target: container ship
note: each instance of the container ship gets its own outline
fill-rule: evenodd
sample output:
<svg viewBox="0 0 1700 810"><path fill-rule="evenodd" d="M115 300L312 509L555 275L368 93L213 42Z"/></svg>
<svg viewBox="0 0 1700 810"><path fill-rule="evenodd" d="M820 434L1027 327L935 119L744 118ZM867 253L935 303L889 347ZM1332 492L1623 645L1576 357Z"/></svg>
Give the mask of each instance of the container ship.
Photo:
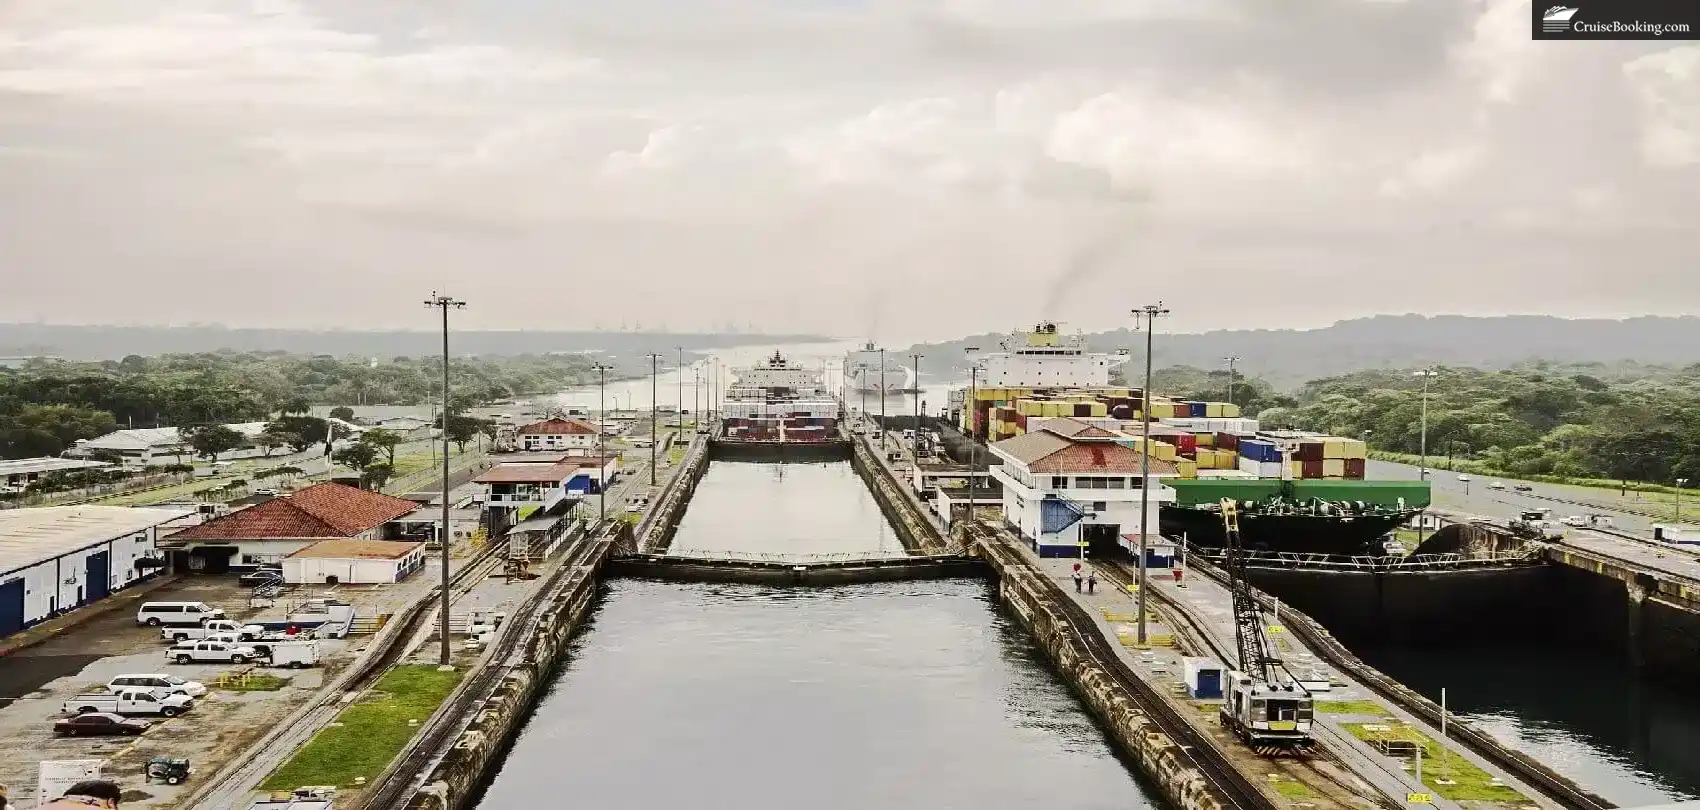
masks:
<svg viewBox="0 0 1700 810"><path fill-rule="evenodd" d="M771 442L823 442L835 437L840 413L838 403L825 392L822 374L791 361L776 350L768 359L754 366L734 371L735 381L728 389L721 405L723 439Z"/></svg>
<svg viewBox="0 0 1700 810"><path fill-rule="evenodd" d="M985 357L973 391L952 392L951 409L959 442L991 444L1031 432L1047 419L1069 418L1116 434L1118 443L1138 449L1147 447L1145 417L1149 411L1149 454L1177 465L1177 476L1162 481L1177 490L1177 503L1161 507L1161 532L1203 547L1221 544L1223 531L1216 505L1226 496L1242 502L1242 533L1248 545L1275 551L1334 554L1381 553L1383 536L1429 505L1428 482L1366 481L1367 447L1363 441L1308 432L1264 430L1257 420L1243 417L1237 404L1176 399L1109 384L1109 372L1120 358L1089 352L1083 339L1060 336L1054 324L1045 322L1005 343L1005 351Z"/></svg>
<svg viewBox="0 0 1700 810"><path fill-rule="evenodd" d="M847 391L859 393L903 393L914 390L918 379L914 369L894 362L892 358L869 342L860 349L846 354L843 372Z"/></svg>

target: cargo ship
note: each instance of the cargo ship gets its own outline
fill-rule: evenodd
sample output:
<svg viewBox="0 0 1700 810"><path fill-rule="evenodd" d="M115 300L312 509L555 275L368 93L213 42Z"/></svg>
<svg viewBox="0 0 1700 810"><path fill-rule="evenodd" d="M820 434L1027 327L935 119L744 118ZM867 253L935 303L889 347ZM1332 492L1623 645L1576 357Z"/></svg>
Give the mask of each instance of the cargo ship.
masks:
<svg viewBox="0 0 1700 810"><path fill-rule="evenodd" d="M843 372L847 390L856 393L903 393L913 390L917 382L916 371L912 368L894 363L887 353L877 349L872 342L868 342L860 349L846 354Z"/></svg>
<svg viewBox="0 0 1700 810"><path fill-rule="evenodd" d="M770 357L755 366L734 370L735 382L728 388L721 406L722 439L768 442L825 442L835 437L840 413L838 402L825 392L822 374L785 358L781 352L775 351Z"/></svg>
<svg viewBox="0 0 1700 810"><path fill-rule="evenodd" d="M1188 547L1219 548L1226 543L1219 505L1221 498L1231 498L1239 502L1241 537L1247 549L1308 554L1357 555L1382 555L1386 535L1413 518L1429 504L1430 490L1427 482L1410 481L1223 479L1165 480L1177 492L1176 502L1161 505L1160 533L1173 539L1185 538Z"/></svg>

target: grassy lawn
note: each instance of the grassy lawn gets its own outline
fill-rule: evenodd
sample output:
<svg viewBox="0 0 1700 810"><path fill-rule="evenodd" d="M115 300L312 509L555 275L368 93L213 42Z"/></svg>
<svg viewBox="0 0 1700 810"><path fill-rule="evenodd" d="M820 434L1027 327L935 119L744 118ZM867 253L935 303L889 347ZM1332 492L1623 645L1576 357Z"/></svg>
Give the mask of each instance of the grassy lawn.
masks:
<svg viewBox="0 0 1700 810"><path fill-rule="evenodd" d="M1418 743L1423 748L1422 781L1434 793L1455 801L1481 801L1512 804L1530 804L1529 800L1508 786L1493 784L1491 776L1454 751L1446 749L1427 736L1404 724L1385 724L1375 728L1365 728L1366 724L1349 724L1342 725L1350 733L1362 740L1371 741L1377 739L1406 740ZM1442 778L1453 780L1454 784L1439 784Z"/></svg>
<svg viewBox="0 0 1700 810"><path fill-rule="evenodd" d="M439 672L435 665L399 666L383 676L360 701L343 710L334 721L340 725L325 728L260 785L261 790L288 790L305 785L353 786L355 777L364 777L369 781L380 774L451 692L462 675L461 671ZM409 726L409 720L419 720L420 726Z"/></svg>
<svg viewBox="0 0 1700 810"><path fill-rule="evenodd" d="M687 451L687 447L676 446L669 449L668 458L670 463L677 464L685 458Z"/></svg>
<svg viewBox="0 0 1700 810"><path fill-rule="evenodd" d="M289 683L288 679L264 673L251 673L243 676L221 676L213 681L211 685L215 688L226 691L239 692L277 691Z"/></svg>
<svg viewBox="0 0 1700 810"><path fill-rule="evenodd" d="M1333 714L1352 715L1374 715L1381 716L1389 714L1388 710L1373 701L1361 700L1351 701L1315 701L1314 708L1316 712Z"/></svg>
<svg viewBox="0 0 1700 810"><path fill-rule="evenodd" d="M629 511L623 513L619 518L624 522L631 525L635 525L641 522L642 518L642 513Z"/></svg>
<svg viewBox="0 0 1700 810"><path fill-rule="evenodd" d="M1407 551L1413 550L1419 545L1421 534L1418 530L1401 528L1394 531L1394 539L1405 547Z"/></svg>

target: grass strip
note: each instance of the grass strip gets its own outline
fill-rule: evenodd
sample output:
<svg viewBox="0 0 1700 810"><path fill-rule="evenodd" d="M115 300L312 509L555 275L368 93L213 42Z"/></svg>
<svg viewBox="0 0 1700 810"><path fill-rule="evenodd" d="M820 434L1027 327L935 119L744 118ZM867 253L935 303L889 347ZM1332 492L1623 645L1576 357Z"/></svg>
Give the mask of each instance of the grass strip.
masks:
<svg viewBox="0 0 1700 810"><path fill-rule="evenodd" d="M289 790L306 785L332 785L352 788L357 777L363 777L369 782L379 776L454 689L462 674L459 670L440 672L435 665L410 665L397 667L384 675L361 699L338 714L334 724L320 731L288 761L262 783L261 790ZM410 725L409 720L417 720L419 725Z"/></svg>
<svg viewBox="0 0 1700 810"><path fill-rule="evenodd" d="M1439 743L1404 723L1380 724L1348 723L1342 725L1349 733L1367 742L1378 740L1403 740L1417 743L1422 749L1422 782L1434 793L1454 801L1476 801L1523 805L1532 803L1511 787L1494 783L1492 776L1455 751L1442 747ZM1450 780L1453 784L1441 784L1442 779Z"/></svg>

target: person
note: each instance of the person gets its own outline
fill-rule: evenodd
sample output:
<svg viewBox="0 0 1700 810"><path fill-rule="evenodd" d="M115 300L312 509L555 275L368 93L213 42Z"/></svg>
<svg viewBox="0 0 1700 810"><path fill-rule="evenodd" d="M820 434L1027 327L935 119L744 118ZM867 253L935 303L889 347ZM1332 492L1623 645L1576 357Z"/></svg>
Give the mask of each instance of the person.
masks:
<svg viewBox="0 0 1700 810"><path fill-rule="evenodd" d="M1089 594L1095 592L1095 587L1097 580L1095 571L1090 573L1089 574L1087 580L1087 591Z"/></svg>
<svg viewBox="0 0 1700 810"><path fill-rule="evenodd" d="M1082 577L1079 571L1075 571L1072 576L1073 582L1077 592L1082 592Z"/></svg>
<svg viewBox="0 0 1700 810"><path fill-rule="evenodd" d="M8 803L8 789L5 784L0 784L0 810L5 810Z"/></svg>
<svg viewBox="0 0 1700 810"><path fill-rule="evenodd" d="M108 810L118 810L122 792L115 782L107 780L86 780L75 784L58 799L41 806L42 810L82 810L88 807L104 808Z"/></svg>

